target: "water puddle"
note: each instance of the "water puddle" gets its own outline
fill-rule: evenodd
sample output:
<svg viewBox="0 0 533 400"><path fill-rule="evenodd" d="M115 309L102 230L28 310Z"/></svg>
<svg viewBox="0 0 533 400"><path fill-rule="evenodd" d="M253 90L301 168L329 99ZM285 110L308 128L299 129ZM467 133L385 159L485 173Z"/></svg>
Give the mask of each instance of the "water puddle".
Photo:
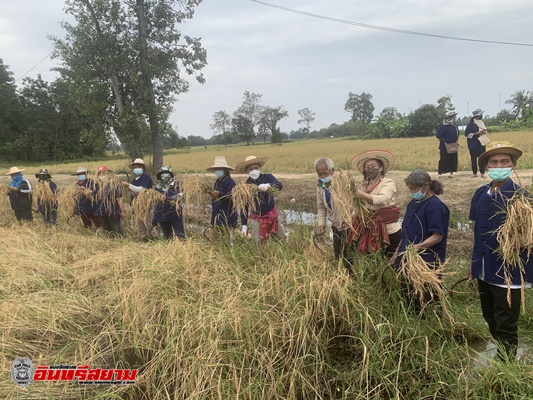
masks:
<svg viewBox="0 0 533 400"><path fill-rule="evenodd" d="M315 225L317 222L317 216L315 213L298 211L287 209L289 210L282 210L281 213L284 223L289 224Z"/></svg>

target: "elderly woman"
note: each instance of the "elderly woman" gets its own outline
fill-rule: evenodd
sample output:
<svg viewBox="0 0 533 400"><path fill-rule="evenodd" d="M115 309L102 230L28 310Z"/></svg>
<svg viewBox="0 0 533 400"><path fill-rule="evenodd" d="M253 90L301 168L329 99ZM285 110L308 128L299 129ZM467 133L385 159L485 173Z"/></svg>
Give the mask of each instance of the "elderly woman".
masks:
<svg viewBox="0 0 533 400"><path fill-rule="evenodd" d="M232 167L228 166L225 156L216 156L213 165L206 170L212 171L217 178L215 182L211 193L212 201L212 214L211 218L212 234L212 239L216 240L221 233L229 235L230 244L233 244L233 232L237 225L238 215L233 209L232 196L232 191L236 184L230 175L230 171L235 171Z"/></svg>
<svg viewBox="0 0 533 400"><path fill-rule="evenodd" d="M255 197L255 203L256 209L254 213L249 212L250 226L250 232L253 239L257 244L262 243L272 235L279 239L286 238L284 227L278 220L278 210L273 196L268 189L273 188L277 190L282 190L282 184L271 174L261 173L261 169L267 161L267 158L259 158L255 156L249 156L244 159L246 160L235 167L236 173L246 173L249 177L246 182L248 184L257 185L258 191ZM243 232L247 232L248 215L242 215L241 220L243 227Z"/></svg>
<svg viewBox="0 0 533 400"><path fill-rule="evenodd" d="M395 203L396 187L393 180L384 176L394 165L394 155L386 150L369 150L354 156L351 162L352 168L357 170L363 174L363 181L361 188L357 190L356 195L365 202L367 208L373 211L371 220L364 228L355 217L351 240L356 242L358 252L365 253L380 250L389 258L393 256L401 240L401 228L398 222L400 211Z"/></svg>
<svg viewBox="0 0 533 400"><path fill-rule="evenodd" d="M440 157L438 165L438 177L440 178L443 174L448 173L450 178L453 178L455 172L457 172L458 162L458 139L459 133L456 124L456 119L457 113L452 113L447 115L443 123L439 128L436 136L440 143L439 144Z"/></svg>

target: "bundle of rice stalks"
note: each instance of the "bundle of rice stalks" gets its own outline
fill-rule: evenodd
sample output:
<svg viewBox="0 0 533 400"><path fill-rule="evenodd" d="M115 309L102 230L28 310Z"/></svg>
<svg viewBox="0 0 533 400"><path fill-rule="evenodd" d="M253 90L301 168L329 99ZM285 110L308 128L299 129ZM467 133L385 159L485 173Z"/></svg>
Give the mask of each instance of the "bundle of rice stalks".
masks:
<svg viewBox="0 0 533 400"><path fill-rule="evenodd" d="M57 198L56 194L52 192L49 181L39 181L37 185L35 186L34 193L33 197L35 201L37 206L40 204L44 204L51 205L55 204Z"/></svg>
<svg viewBox="0 0 533 400"><path fill-rule="evenodd" d="M249 212L253 213L257 212L256 201L255 203L256 196L259 190L257 185L249 184L243 181L236 184L232 191L232 198L233 208L237 213L241 214L246 214Z"/></svg>
<svg viewBox="0 0 533 400"><path fill-rule="evenodd" d="M82 197L85 197L92 201L93 197L93 194L91 190L77 185L73 185L60 189L58 196L58 207L68 218L75 215L76 208Z"/></svg>
<svg viewBox="0 0 533 400"><path fill-rule="evenodd" d="M9 187L4 185L0 185L0 207L5 207L3 206L9 202L8 198L10 191Z"/></svg>
<svg viewBox="0 0 533 400"><path fill-rule="evenodd" d="M162 204L165 199L165 195L157 191L152 189L148 189L143 191L137 195L131 206L132 212L136 220L145 221L148 217L152 209L158 204Z"/></svg>
<svg viewBox="0 0 533 400"><path fill-rule="evenodd" d="M109 178L103 181L97 178L97 189L94 197L95 201L100 203L102 208L106 210L112 209L117 200L123 196L128 193L129 189L125 189L115 175L110 174L105 176Z"/></svg>
<svg viewBox="0 0 533 400"><path fill-rule="evenodd" d="M340 209L344 220L350 222L354 219L356 219L362 227L367 227L373 218L373 212L367 207L365 201L355 195L360 186L356 184L354 179L347 170L341 170L338 176L334 176L332 180L331 191L331 196L336 208Z"/></svg>
<svg viewBox="0 0 533 400"><path fill-rule="evenodd" d="M212 190L212 184L206 176L202 175L186 175L182 178L181 185L181 190L184 194L186 204L201 206L204 207L207 202L209 202L210 197L209 196ZM181 206L181 204L177 204L177 207Z"/></svg>
<svg viewBox="0 0 533 400"><path fill-rule="evenodd" d="M453 322L453 317L447 306L446 293L441 282L441 277L445 275L453 275L453 272L445 272L445 267L446 263L442 264L440 262L436 268L425 261L414 247L413 244L409 244L400 256L402 257L399 272L404 280L412 289L412 295L417 296L420 304L423 308L429 303L433 301L439 302L445 315Z"/></svg>

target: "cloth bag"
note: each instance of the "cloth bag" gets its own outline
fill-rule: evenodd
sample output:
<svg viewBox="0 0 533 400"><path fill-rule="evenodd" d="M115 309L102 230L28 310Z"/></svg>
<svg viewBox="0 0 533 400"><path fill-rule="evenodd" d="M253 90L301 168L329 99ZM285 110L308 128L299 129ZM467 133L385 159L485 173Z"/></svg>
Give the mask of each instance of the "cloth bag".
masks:
<svg viewBox="0 0 533 400"><path fill-rule="evenodd" d="M451 143L444 142L447 154L453 154L458 153L458 149L459 145L458 140L457 142Z"/></svg>

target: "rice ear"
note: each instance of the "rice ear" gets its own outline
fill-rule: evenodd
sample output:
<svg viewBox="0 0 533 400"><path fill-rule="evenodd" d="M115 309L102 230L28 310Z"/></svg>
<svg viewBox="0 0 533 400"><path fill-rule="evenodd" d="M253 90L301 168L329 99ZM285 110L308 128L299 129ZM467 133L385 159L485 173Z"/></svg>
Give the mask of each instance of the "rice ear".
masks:
<svg viewBox="0 0 533 400"><path fill-rule="evenodd" d="M247 212L256 213L257 211L256 201L256 196L259 191L257 185L248 184L245 182L240 182L235 185L232 191L232 200L233 208L237 213L244 214L249 213Z"/></svg>
<svg viewBox="0 0 533 400"><path fill-rule="evenodd" d="M131 209L135 219L141 221L145 221L148 217L154 207L158 204L164 203L165 199L165 195L155 190L151 189L147 189L138 194L134 201L133 200Z"/></svg>

